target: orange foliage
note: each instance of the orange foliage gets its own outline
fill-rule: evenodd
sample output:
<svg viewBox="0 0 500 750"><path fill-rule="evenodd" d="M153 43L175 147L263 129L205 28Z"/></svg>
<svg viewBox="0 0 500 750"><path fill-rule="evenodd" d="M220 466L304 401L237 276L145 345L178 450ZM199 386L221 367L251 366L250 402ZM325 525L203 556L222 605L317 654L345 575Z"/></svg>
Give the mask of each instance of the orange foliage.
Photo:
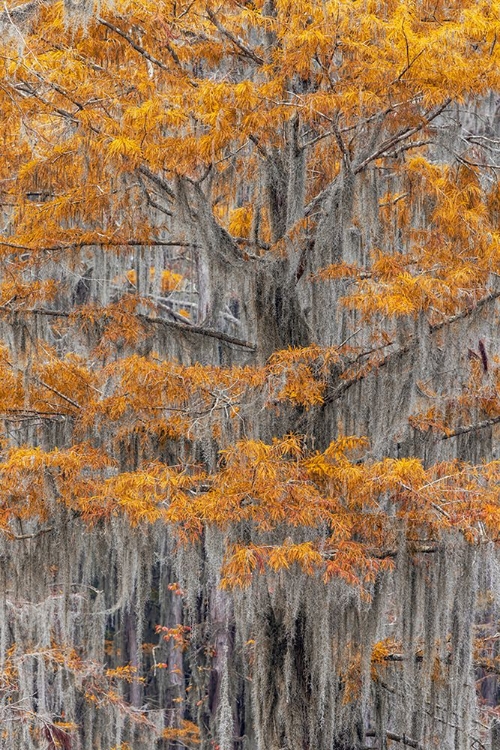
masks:
<svg viewBox="0 0 500 750"><path fill-rule="evenodd" d="M340 437L323 450L311 448L311 436L286 435L267 442L252 438L246 425L262 411L310 410L323 406L337 390L384 363L388 334L373 349L347 344L276 350L264 364L226 367L164 359L151 348L154 296L131 294L139 279L130 259L131 248L186 247L192 239L170 237L170 224L158 225L186 184L203 195L216 241L231 240L244 273L255 262L295 261L293 284L302 276L301 262L319 221L321 201L337 177L356 177L371 167L391 167L398 182L378 200L382 248L367 247L364 264L342 261L313 272L314 285L346 278L345 308L359 312L361 321L412 317L434 326L475 305L491 291L491 277L500 262L500 192L496 179L485 185L473 147L453 166L429 157L427 147L436 119L450 102L461 103L500 89L500 1L433 2L430 13L426 3L280 0L270 15L267 2L211 4L200 0L121 0L104 5L87 26L67 28L60 2L43 2L22 44L6 35L0 42L0 98L2 211L6 210L0 237L0 314L7 316L49 314L53 339L94 334L99 343L86 354L64 354L41 340L0 348L0 415L6 424L59 419L74 429L75 443L58 451L0 441L0 532L16 539L16 521L28 518L47 525L56 506L67 508L91 524L122 514L132 525L166 523L176 529L180 543L198 543L207 525L234 532L225 550L222 587L246 586L259 571L275 575L288 570L342 580L368 593L379 572L390 569L402 532L415 554L457 529L473 544L497 539L500 526L500 462L477 467L452 461L427 468L417 458L370 460L363 437ZM484 356L476 353L464 392L414 416L412 426L448 436L480 419L491 424L500 419L499 368L486 368ZM86 302L69 312L58 305L66 290L54 268L74 269L88 250L97 247L122 259L122 270L110 272L122 296L102 305ZM270 184L284 179L286 160L305 156L304 207L278 232L256 181L265 162ZM132 667L103 671L78 662L78 655L54 648L46 658L84 674L86 698L100 705L123 702L115 682L137 680ZM171 441L179 441L185 454L193 441L209 439L221 448L217 471L204 470L188 460L173 466L158 458ZM147 259L146 281L166 296L183 289L187 277L161 265L161 280ZM197 728L187 723L165 730L164 739L190 747L199 744ZM346 696L357 696L360 667L355 654L346 656ZM187 304L167 323L185 333L194 330ZM138 448L134 468L122 471L117 456L133 443ZM181 628L158 630L184 649L189 635ZM17 678L13 654L5 665L2 680L9 690ZM48 743L65 746L66 728L48 727ZM405 252L394 252L389 238L395 225L404 236ZM389 644L376 644L371 662L383 663ZM221 339L225 334L199 326L195 333ZM162 186L164 203L158 203L150 185ZM8 0L5 12L15 14L18 0ZM109 445L98 446L97 436L110 433ZM288 137L298 122L296 144ZM423 398L434 396L422 383ZM251 529L251 543L240 530Z"/></svg>

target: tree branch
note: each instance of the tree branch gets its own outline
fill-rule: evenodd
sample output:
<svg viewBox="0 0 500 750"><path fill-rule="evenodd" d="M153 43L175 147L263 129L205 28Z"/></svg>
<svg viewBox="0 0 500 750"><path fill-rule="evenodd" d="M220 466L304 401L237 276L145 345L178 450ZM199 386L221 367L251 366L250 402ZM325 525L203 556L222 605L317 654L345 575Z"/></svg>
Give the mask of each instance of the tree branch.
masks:
<svg viewBox="0 0 500 750"><path fill-rule="evenodd" d="M253 50L246 46L241 38L236 36L222 25L212 10L207 7L206 12L210 20L217 29L225 36L247 57L260 66L264 64L264 60L253 51Z"/></svg>
<svg viewBox="0 0 500 750"><path fill-rule="evenodd" d="M233 345L253 351L257 350L256 344L226 334L217 330L175 321L169 321L159 318L140 314L137 317L148 323L166 326L184 332L214 338ZM18 312L43 315L57 317L67 317L74 316L78 311L69 312L40 308L29 308ZM73 405L80 407L76 403Z"/></svg>
<svg viewBox="0 0 500 750"><path fill-rule="evenodd" d="M386 731L386 735L387 739L396 742L400 743L409 747L415 748L417 750L425 750L423 746L416 740L406 736L405 734L400 735L390 731ZM378 736L375 730L369 730L365 733L365 737L372 737L376 738Z"/></svg>
<svg viewBox="0 0 500 750"><path fill-rule="evenodd" d="M407 140L427 126L437 117L438 117L451 102L451 98L448 98L440 105L432 111L423 116L422 121L419 125L409 128L404 129L391 138L387 139L384 143L369 156L364 159L361 163L354 167L353 172L357 174L363 171L369 163L385 155L396 146L403 141Z"/></svg>
<svg viewBox="0 0 500 750"><path fill-rule="evenodd" d="M139 316L148 322L174 328L187 333L193 333L204 336L214 338L233 345L253 351L257 350L256 344L231 336L219 331L195 325L186 324L175 321L167 321L160 318L156 318L148 316Z"/></svg>
<svg viewBox="0 0 500 750"><path fill-rule="evenodd" d="M37 378L37 381L44 387L49 390L62 399L71 405L80 410L83 408L75 401L58 390L51 386L41 379Z"/></svg>
<svg viewBox="0 0 500 750"><path fill-rule="evenodd" d="M471 315L486 304L499 298L500 296L500 290L492 292L478 300L473 306L469 307L453 316L450 317L439 323L433 325L429 328L432 333L443 328L457 320L463 319Z"/></svg>
<svg viewBox="0 0 500 750"><path fill-rule="evenodd" d="M12 540L30 540L35 538L43 534L48 533L54 530L53 527L46 527L30 534L15 534L11 532L6 529L2 529L3 533L5 533L8 538Z"/></svg>
<svg viewBox="0 0 500 750"><path fill-rule="evenodd" d="M57 245L46 247L33 247L6 242L0 240L0 247L6 247L27 252L54 252L87 247L118 247L122 246L143 247L157 247L194 247L193 243L182 240L154 240L150 239L140 240L133 239L127 240L92 242L88 241L82 242L75 242L64 245Z"/></svg>
<svg viewBox="0 0 500 750"><path fill-rule="evenodd" d="M173 190L165 179L156 174L150 169L145 165L141 165L138 169L139 173L146 177L158 187L166 193L171 199L175 199L175 194Z"/></svg>
<svg viewBox="0 0 500 750"><path fill-rule="evenodd" d="M54 4L57 0L30 0L30 1L9 9L4 5L5 10L0 13L0 30L2 27L13 26L20 35L20 31L16 26L28 23L43 6L48 6Z"/></svg>
<svg viewBox="0 0 500 750"><path fill-rule="evenodd" d="M441 436L440 440L447 440L451 438L477 431L494 425L500 423L500 416L497 416L477 423L456 428L456 429Z"/></svg>
<svg viewBox="0 0 500 750"><path fill-rule="evenodd" d="M160 60L149 53L140 45L133 40L131 36L118 27L100 17L97 20L100 24L117 34L127 41L130 46L146 59L163 70L169 72L169 67Z"/></svg>
<svg viewBox="0 0 500 750"><path fill-rule="evenodd" d="M417 343L417 338L412 335L408 339L405 345L385 355L383 359L378 362L374 363L373 368L367 371L363 371L356 375L340 383L335 391L325 397L324 403L326 404L334 401L353 385L367 377L374 369L378 369L387 365L394 358L411 350ZM435 332L449 325L458 320L468 317L488 303L494 301L500 297L500 290L488 294L482 298L474 305L440 322L429 327L429 332L431 335ZM500 418L495 417L491 420L464 427L449 435L441 437L442 440L451 437L495 424ZM396 341L389 341L378 349L362 352L352 361L347 363L349 367L353 366L363 357L380 350L394 345Z"/></svg>

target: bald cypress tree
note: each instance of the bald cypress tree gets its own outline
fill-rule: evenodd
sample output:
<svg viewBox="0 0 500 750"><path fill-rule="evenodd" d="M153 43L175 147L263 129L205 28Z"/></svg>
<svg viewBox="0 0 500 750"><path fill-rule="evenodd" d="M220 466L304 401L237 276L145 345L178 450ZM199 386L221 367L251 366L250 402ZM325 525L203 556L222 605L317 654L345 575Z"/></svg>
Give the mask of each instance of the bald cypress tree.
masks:
<svg viewBox="0 0 500 750"><path fill-rule="evenodd" d="M123 0L108 6L32 2L3 8L0 64L2 225L0 238L1 450L0 716L5 747L73 749L357 750L392 746L462 750L496 747L487 707L478 708L476 677L495 685L500 471L495 450L500 419L497 319L499 250L498 121L500 2L356 2L154 3ZM493 710L497 696L478 687Z"/></svg>

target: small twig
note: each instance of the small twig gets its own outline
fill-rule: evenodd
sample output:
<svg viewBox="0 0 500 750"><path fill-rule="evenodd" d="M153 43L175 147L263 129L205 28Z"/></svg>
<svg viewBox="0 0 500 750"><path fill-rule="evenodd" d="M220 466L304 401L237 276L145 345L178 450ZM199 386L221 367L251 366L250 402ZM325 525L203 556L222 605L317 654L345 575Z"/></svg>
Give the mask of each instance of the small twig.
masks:
<svg viewBox="0 0 500 750"><path fill-rule="evenodd" d="M431 506L439 513L445 517L449 520L450 516L448 512L446 511L436 503L432 502L431 501Z"/></svg>

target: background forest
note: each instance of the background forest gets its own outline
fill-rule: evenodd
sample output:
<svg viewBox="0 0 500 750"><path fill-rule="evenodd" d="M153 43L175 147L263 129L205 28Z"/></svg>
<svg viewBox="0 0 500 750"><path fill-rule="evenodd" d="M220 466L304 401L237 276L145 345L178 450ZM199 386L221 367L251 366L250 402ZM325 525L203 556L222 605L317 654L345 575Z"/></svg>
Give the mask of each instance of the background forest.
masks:
<svg viewBox="0 0 500 750"><path fill-rule="evenodd" d="M498 750L500 459L500 353L497 300L500 296L500 2L469 0L230 0L119 0L94 6L91 0L7 0L0 14L0 419L0 745L9 750L389 750Z"/></svg>

